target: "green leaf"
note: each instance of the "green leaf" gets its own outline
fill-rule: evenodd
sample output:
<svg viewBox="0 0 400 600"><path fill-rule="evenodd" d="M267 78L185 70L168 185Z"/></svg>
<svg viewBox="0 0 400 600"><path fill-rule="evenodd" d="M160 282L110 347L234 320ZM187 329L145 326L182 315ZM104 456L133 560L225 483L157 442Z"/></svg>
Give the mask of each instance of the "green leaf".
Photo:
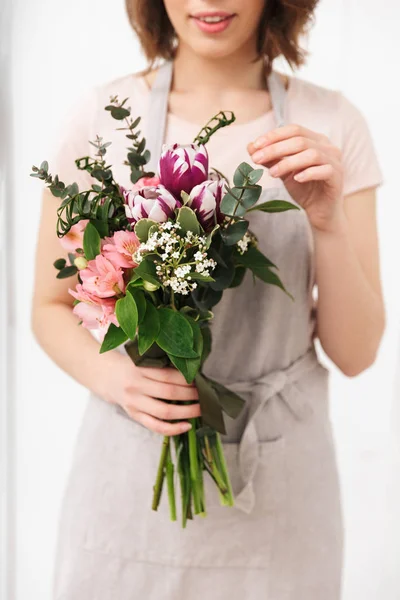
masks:
<svg viewBox="0 0 400 600"><path fill-rule="evenodd" d="M207 359L211 352L212 344L212 335L210 326L204 326L206 327L201 327L201 331L203 339L202 365L205 361Z"/></svg>
<svg viewBox="0 0 400 600"><path fill-rule="evenodd" d="M47 161L43 161L40 166L40 169L47 172L49 167L48 163Z"/></svg>
<svg viewBox="0 0 400 600"><path fill-rule="evenodd" d="M187 206L184 206L178 209L178 215L176 221L180 224L182 229L185 234L189 231L193 232L195 234L201 234L201 229L197 217L195 213L192 209Z"/></svg>
<svg viewBox="0 0 400 600"><path fill-rule="evenodd" d="M277 268L275 264L273 263L254 246L249 246L247 250L244 254L240 254L238 250L235 249L234 258L235 256L235 264L245 266L249 268L258 267L262 268L267 267L273 267Z"/></svg>
<svg viewBox="0 0 400 600"><path fill-rule="evenodd" d="M217 394L219 404L223 410L227 415L233 419L237 418L243 409L245 404L245 400L235 393L216 381L208 377L206 378L211 384ZM205 377L204 373L202 377Z"/></svg>
<svg viewBox="0 0 400 600"><path fill-rule="evenodd" d="M181 192L181 197L183 205L186 205L190 199L190 195L186 192L183 189Z"/></svg>
<svg viewBox="0 0 400 600"><path fill-rule="evenodd" d="M140 155L145 150L146 144L146 138L143 138L139 144L137 148L137 151Z"/></svg>
<svg viewBox="0 0 400 600"><path fill-rule="evenodd" d="M137 339L133 340L130 340L124 345L127 352L133 362L138 366L162 368L170 365L170 361L166 353L154 343L147 349L145 353L140 354Z"/></svg>
<svg viewBox="0 0 400 600"><path fill-rule="evenodd" d="M66 265L66 261L64 258L60 258L53 262L53 266L57 269L59 270L63 269Z"/></svg>
<svg viewBox="0 0 400 600"><path fill-rule="evenodd" d="M210 283L211 288L216 291L221 291L229 287L233 279L235 272L235 264L230 260L226 261L227 266L217 265L213 272L213 276L215 281Z"/></svg>
<svg viewBox="0 0 400 600"><path fill-rule="evenodd" d="M247 230L249 226L249 222L245 220L241 220L233 223L227 228L221 231L221 236L225 244L230 245L235 245L238 241L242 239Z"/></svg>
<svg viewBox="0 0 400 600"><path fill-rule="evenodd" d="M234 215L239 216L243 216L246 211L245 207L241 203L241 198L240 198L242 190L236 188L232 188L232 190L227 192L223 197L221 202L220 207L221 212L228 216L232 216Z"/></svg>
<svg viewBox="0 0 400 600"><path fill-rule="evenodd" d="M139 353L142 355L149 349L156 340L159 334L160 328L159 312L151 302L147 301L146 304L146 309L142 320L139 324L138 331L138 343Z"/></svg>
<svg viewBox="0 0 400 600"><path fill-rule="evenodd" d="M113 118L117 120L122 120L130 116L130 111L126 109L118 107L112 106L110 111Z"/></svg>
<svg viewBox="0 0 400 600"><path fill-rule="evenodd" d="M295 209L300 211L300 207L290 202L282 200L272 200L260 204L250 208L247 212L258 210L265 212L273 213L278 212L282 212Z"/></svg>
<svg viewBox="0 0 400 600"><path fill-rule="evenodd" d="M98 219L92 219L91 222L97 230L100 236L103 237L108 236L109 234L108 222L105 222Z"/></svg>
<svg viewBox="0 0 400 600"><path fill-rule="evenodd" d="M246 271L246 267L242 266L236 266L235 273L234 277L229 287L231 288L238 287L242 282L244 278Z"/></svg>
<svg viewBox="0 0 400 600"><path fill-rule="evenodd" d="M151 260L147 260L144 258L138 266L134 268L135 275L139 275L142 279L160 287L161 283L157 277L156 271L156 267L155 263Z"/></svg>
<svg viewBox="0 0 400 600"><path fill-rule="evenodd" d="M111 350L115 348L126 341L128 337L125 333L121 327L118 327L111 323L103 340L102 344L100 348L100 354Z"/></svg>
<svg viewBox="0 0 400 600"><path fill-rule="evenodd" d="M217 231L218 230L220 229L220 225L218 224L216 224L212 230L207 236L206 240L206 248L207 250L210 248L212 241L213 237Z"/></svg>
<svg viewBox="0 0 400 600"><path fill-rule="evenodd" d="M147 218L143 218L136 222L135 226L134 227L134 231L137 236L141 242L147 242L149 234L150 227L154 225L157 225L155 221L152 220Z"/></svg>
<svg viewBox="0 0 400 600"><path fill-rule="evenodd" d="M201 360L203 349L203 339L200 328L194 319L187 315L186 318L191 326L193 332L194 350L199 356L195 358L181 358L168 353L168 355L171 361L175 366L183 375L188 383L192 383L201 366Z"/></svg>
<svg viewBox="0 0 400 600"><path fill-rule="evenodd" d="M184 358L195 358L199 355L193 350L193 333L192 328L187 319L180 313L168 308L160 308L158 311L160 319L160 330L156 340L158 345L169 354Z"/></svg>
<svg viewBox="0 0 400 600"><path fill-rule="evenodd" d="M248 176L248 180L250 184L256 184L261 178L263 174L264 170L262 169L254 169Z"/></svg>
<svg viewBox="0 0 400 600"><path fill-rule="evenodd" d="M191 296L196 306L202 311L207 311L217 304L221 300L223 292L222 290L218 291L211 289L211 287L203 288L198 287L191 292Z"/></svg>
<svg viewBox="0 0 400 600"><path fill-rule="evenodd" d="M136 304L137 309L138 313L138 324L142 323L146 310L146 300L145 295L143 291L134 287L130 288L128 286L128 291L133 297Z"/></svg>
<svg viewBox="0 0 400 600"><path fill-rule="evenodd" d="M190 274L191 279L194 280L205 281L203 282L211 281L215 281L215 279L213 277L204 275L202 273L194 272Z"/></svg>
<svg viewBox="0 0 400 600"><path fill-rule="evenodd" d="M118 299L116 303L115 310L118 322L126 334L130 339L135 339L136 331L138 323L138 312L135 301L131 293L128 292L125 297Z"/></svg>
<svg viewBox="0 0 400 600"><path fill-rule="evenodd" d="M248 163L244 162L239 165L235 171L233 179L233 182L235 186L243 186L245 183L249 175L254 169Z"/></svg>
<svg viewBox="0 0 400 600"><path fill-rule="evenodd" d="M286 289L280 279L276 273L272 271L267 267L250 267L255 276L256 276L260 279L266 283L274 285L280 288L294 301L294 298Z"/></svg>
<svg viewBox="0 0 400 600"><path fill-rule="evenodd" d="M242 197L242 204L245 209L248 209L253 206L257 202L260 197L262 190L261 186L257 185L253 185L255 186L245 188Z"/></svg>
<svg viewBox="0 0 400 600"><path fill-rule="evenodd" d="M88 260L92 260L100 253L101 239L99 233L94 225L90 221L85 228L83 239L83 245L85 256Z"/></svg>
<svg viewBox="0 0 400 600"><path fill-rule="evenodd" d="M209 426L220 433L226 433L222 410L219 401L218 396L214 388L204 375L200 371L195 378L195 382L198 392L202 420L204 424Z"/></svg>
<svg viewBox="0 0 400 600"><path fill-rule="evenodd" d="M56 276L56 278L62 279L75 275L78 271L77 267L73 265L74 266L67 266L59 271L59 272Z"/></svg>

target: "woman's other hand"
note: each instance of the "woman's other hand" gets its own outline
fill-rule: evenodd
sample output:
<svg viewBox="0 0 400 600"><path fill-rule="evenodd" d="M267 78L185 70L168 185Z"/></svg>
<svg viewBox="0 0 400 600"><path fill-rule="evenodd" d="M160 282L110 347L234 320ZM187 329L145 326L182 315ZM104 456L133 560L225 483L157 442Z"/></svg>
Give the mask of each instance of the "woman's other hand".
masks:
<svg viewBox="0 0 400 600"><path fill-rule="evenodd" d="M341 150L332 144L327 136L318 133L296 124L291 124L271 130L246 146L248 151L254 163L260 164L268 168L271 176L281 178L290 195L305 211L312 227L318 230L333 232L341 230L345 218L343 200L343 169L341 157Z"/></svg>

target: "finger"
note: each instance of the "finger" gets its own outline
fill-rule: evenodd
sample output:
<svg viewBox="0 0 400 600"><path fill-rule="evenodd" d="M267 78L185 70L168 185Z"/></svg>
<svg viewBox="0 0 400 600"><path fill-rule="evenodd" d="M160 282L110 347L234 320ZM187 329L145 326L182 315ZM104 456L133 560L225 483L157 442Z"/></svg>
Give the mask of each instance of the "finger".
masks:
<svg viewBox="0 0 400 600"><path fill-rule="evenodd" d="M135 413L134 419L139 423L150 430L156 433L166 436L171 436L178 435L189 430L191 428L190 424L186 422L176 423L169 423L165 421L162 421L148 414L139 411Z"/></svg>
<svg viewBox="0 0 400 600"><path fill-rule="evenodd" d="M269 172L272 177L283 177L295 171L301 171L309 167L324 164L326 164L327 160L326 158L319 150L312 148L292 156L286 157L269 169Z"/></svg>
<svg viewBox="0 0 400 600"><path fill-rule="evenodd" d="M181 385L185 387L193 387L194 383L188 384L181 372L178 369L170 367L161 368L149 367L140 367L142 375L147 378L158 381L167 382L172 384Z"/></svg>
<svg viewBox="0 0 400 600"><path fill-rule="evenodd" d="M140 391L146 395L163 399L168 400L183 401L198 400L199 396L198 391L196 386L184 386L143 378L140 384Z"/></svg>
<svg viewBox="0 0 400 600"><path fill-rule="evenodd" d="M294 179L300 182L315 181L328 180L334 173L333 167L329 163L324 165L310 167L294 175Z"/></svg>
<svg viewBox="0 0 400 600"><path fill-rule="evenodd" d="M134 407L126 406L125 410L134 410L150 414L158 419L169 420L180 420L193 418L201 416L201 410L199 402L188 405L174 405L159 399L141 394L135 395L134 403Z"/></svg>
<svg viewBox="0 0 400 600"><path fill-rule="evenodd" d="M257 149L259 149L269 144L275 143L285 139L299 136L308 138L315 141L328 141L327 136L319 133L297 124L288 124L288 125L272 129L258 138L247 146L248 151L252 153Z"/></svg>
<svg viewBox="0 0 400 600"><path fill-rule="evenodd" d="M265 164L274 161L279 160L284 157L287 156L302 152L312 147L317 148L318 146L317 142L301 136L297 136L292 138L269 145L268 145L261 149L256 151L252 156L252 160L257 163L261 163Z"/></svg>

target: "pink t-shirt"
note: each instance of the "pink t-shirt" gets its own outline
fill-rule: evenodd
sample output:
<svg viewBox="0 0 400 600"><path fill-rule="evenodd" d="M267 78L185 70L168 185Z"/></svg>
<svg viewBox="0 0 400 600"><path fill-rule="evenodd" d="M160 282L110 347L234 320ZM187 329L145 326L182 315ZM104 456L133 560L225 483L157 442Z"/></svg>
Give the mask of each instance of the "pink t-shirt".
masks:
<svg viewBox="0 0 400 600"><path fill-rule="evenodd" d="M49 171L67 184L77 181L81 190L88 189L93 181L86 172L78 171L74 163L74 159L87 155L93 156L95 151L89 140L93 141L97 135L112 143L106 154L107 164L112 164L115 180L125 187L130 187L130 168L124 164L129 143L123 131L116 131L117 127L124 126L124 122L116 122L104 108L108 104L112 95L118 95L120 101L128 97L127 106L131 106L133 118L142 117L141 129L144 134L147 119L152 117L147 114L149 94L148 84L140 73L132 73L95 87L76 102L68 117L62 124L49 159ZM383 180L382 173L368 125L362 112L339 91L317 85L292 75L289 79L289 87L286 95L288 122L299 124L328 136L332 143L341 149L344 168L344 195L349 194L361 189L380 185ZM215 167L232 181L233 174L238 165L244 161L258 167L251 160L246 148L247 144L276 126L272 110L249 122L233 124L217 131L207 144L211 167ZM169 112L167 120L165 143L191 143L202 127ZM259 185L275 187L276 183L266 168Z"/></svg>

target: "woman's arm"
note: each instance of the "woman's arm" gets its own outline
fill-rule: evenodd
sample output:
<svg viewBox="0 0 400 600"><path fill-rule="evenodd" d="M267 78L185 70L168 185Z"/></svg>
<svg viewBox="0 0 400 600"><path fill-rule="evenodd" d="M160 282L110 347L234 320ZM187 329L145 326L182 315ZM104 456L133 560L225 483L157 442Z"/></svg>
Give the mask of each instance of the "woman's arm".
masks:
<svg viewBox="0 0 400 600"><path fill-rule="evenodd" d="M31 315L31 324L36 340L57 365L80 383L95 393L104 397L105 391L104 372L115 369L124 357L120 353L114 352L100 354L98 344L89 331L78 324L79 320L72 312L74 298L68 293L68 288L74 288L78 281L77 276L61 279L56 278L56 270L53 265L54 260L61 257L67 258L67 251L63 249L56 234L57 210L59 202L46 188L43 193L40 225L37 240L35 267L35 276Z"/></svg>
<svg viewBox="0 0 400 600"><path fill-rule="evenodd" d="M80 383L108 402L121 405L130 416L144 426L163 435L176 435L188 430L191 426L185 420L201 415L197 389L194 384L188 384L181 373L176 368L159 368L137 367L128 356L115 350L99 354L99 344L88 330L79 325L79 318L72 312L73 298L68 292L68 288L74 288L77 282L77 276L57 280L53 262L58 258L67 257L67 253L62 247L56 234L57 210L59 202L47 189L43 192L41 217L37 241L34 289L31 316L32 329L39 344L58 366ZM173 405L162 400L193 401L190 405ZM179 421L174 423L168 421Z"/></svg>
<svg viewBox="0 0 400 600"><path fill-rule="evenodd" d="M272 130L248 145L248 150L254 162L265 165L273 177L281 177L289 193L305 210L314 235L316 260L316 280L318 288L317 317L317 334L328 357L348 376L357 375L373 363L385 328L385 314L380 282L375 200L375 191L371 187L344 197L343 192L344 168L342 151L331 143L327 136L296 124L289 125Z"/></svg>
<svg viewBox="0 0 400 600"><path fill-rule="evenodd" d="M373 364L385 327L385 312L380 279L378 240L376 220L376 193L373 187L345 197L344 202L345 213L341 227L331 233L313 229L314 235L316 258L316 276L318 292L316 333L326 354L347 376L355 376Z"/></svg>

